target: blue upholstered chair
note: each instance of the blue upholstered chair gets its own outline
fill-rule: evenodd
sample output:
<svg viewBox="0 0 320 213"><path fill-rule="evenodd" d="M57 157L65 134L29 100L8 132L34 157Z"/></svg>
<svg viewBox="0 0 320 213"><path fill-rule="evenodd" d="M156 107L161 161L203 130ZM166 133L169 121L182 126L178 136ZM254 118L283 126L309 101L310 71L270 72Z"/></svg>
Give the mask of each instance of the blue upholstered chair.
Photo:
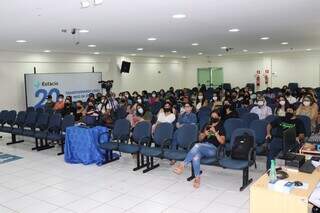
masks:
<svg viewBox="0 0 320 213"><path fill-rule="evenodd" d="M240 160L234 159L230 156L226 156L219 160L219 164L224 168L227 168L237 170L242 170L243 172L243 183L240 189L240 191L244 190L252 181L252 179L249 179L249 167L255 164L255 141L249 151L248 158L245 160ZM249 134L251 136L255 139L255 134L253 130L246 128L240 128L233 131L231 139L231 147L233 147L236 137L239 136L243 135L245 133Z"/></svg>

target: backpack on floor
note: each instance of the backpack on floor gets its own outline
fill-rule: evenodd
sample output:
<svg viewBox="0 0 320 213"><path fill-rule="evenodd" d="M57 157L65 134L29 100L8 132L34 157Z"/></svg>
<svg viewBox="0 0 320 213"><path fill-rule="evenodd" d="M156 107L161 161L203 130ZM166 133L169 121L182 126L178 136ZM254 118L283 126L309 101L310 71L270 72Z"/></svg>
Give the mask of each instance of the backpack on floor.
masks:
<svg viewBox="0 0 320 213"><path fill-rule="evenodd" d="M231 151L231 157L232 159L241 160L248 160L248 157L250 150L254 145L254 140L253 136L252 136L247 133L243 133L245 134L236 137Z"/></svg>

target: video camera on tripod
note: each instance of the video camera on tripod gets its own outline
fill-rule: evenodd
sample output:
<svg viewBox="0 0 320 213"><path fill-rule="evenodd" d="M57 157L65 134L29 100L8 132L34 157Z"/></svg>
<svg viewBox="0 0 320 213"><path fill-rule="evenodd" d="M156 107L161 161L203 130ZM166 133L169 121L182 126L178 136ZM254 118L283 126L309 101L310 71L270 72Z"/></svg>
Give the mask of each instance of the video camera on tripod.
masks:
<svg viewBox="0 0 320 213"><path fill-rule="evenodd" d="M109 80L107 81L98 81L100 82L97 82L101 84L101 88L106 90L107 94L109 94L113 86L113 80Z"/></svg>

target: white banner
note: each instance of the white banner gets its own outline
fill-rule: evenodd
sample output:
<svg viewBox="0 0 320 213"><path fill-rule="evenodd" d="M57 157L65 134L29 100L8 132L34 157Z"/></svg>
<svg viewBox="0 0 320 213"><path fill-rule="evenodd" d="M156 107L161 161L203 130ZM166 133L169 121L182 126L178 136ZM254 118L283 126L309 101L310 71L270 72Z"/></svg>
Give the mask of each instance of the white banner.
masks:
<svg viewBox="0 0 320 213"><path fill-rule="evenodd" d="M90 92L95 94L102 91L100 86L102 85L97 82L102 80L102 72L97 72L91 73L51 73L47 74L43 73L35 74L25 74L25 89L27 106L42 107L45 103L48 95L52 95L54 101L56 101L58 95L62 94L65 96L72 96L73 101L81 100L86 101Z"/></svg>

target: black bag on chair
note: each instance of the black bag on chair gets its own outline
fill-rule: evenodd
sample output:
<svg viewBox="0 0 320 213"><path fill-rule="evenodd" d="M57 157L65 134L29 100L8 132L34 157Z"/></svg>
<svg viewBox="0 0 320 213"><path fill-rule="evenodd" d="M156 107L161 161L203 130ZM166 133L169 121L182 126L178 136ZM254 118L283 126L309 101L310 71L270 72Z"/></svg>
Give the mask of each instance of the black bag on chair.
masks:
<svg viewBox="0 0 320 213"><path fill-rule="evenodd" d="M248 160L248 156L251 148L252 148L254 144L254 140L253 136L252 136L247 133L242 134L244 135L238 136L236 137L231 151L231 157L232 159L241 160Z"/></svg>

